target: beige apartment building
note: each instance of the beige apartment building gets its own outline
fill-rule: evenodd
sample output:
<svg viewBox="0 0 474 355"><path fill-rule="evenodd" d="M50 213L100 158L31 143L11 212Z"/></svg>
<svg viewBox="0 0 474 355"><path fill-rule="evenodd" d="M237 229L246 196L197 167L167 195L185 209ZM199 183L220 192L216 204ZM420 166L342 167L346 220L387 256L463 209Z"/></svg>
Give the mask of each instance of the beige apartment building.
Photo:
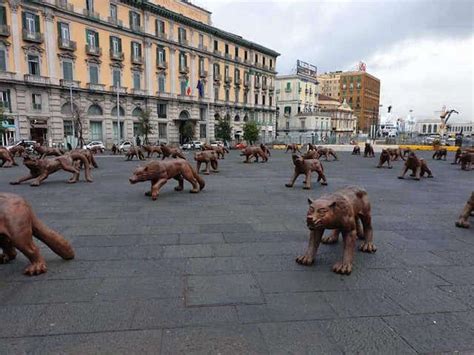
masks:
<svg viewBox="0 0 474 355"><path fill-rule="evenodd" d="M340 101L340 78L342 71L336 71L334 72L330 72L318 75L318 80L320 88L320 92L321 94Z"/></svg>
<svg viewBox="0 0 474 355"><path fill-rule="evenodd" d="M194 139L209 141L213 139L216 120L225 119L231 122L233 139L241 139L243 122L255 119L260 125L262 140L272 140L275 134L275 81L277 52L211 26L211 13L184 0L13 0L0 2L0 85L0 101L6 117L7 139L32 139L50 145L75 144L78 127L70 112L81 112L84 138L88 140L102 140L108 147L119 140L132 139L139 134L138 121L143 112L148 111L156 129L150 140L173 143L183 142L181 129L186 122L192 122L194 129Z"/></svg>

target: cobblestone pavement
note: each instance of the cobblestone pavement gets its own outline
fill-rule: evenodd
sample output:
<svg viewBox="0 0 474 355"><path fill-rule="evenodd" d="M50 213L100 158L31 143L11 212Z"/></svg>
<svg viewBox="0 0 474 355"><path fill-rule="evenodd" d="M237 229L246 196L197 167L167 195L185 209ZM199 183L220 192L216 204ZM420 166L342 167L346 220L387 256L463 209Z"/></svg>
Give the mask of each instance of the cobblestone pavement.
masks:
<svg viewBox="0 0 474 355"><path fill-rule="evenodd" d="M474 172L465 172L450 164L453 153L447 162L433 160L424 152L435 178L419 181L397 179L403 163L395 161L393 170L375 168L377 161L340 153L340 161L323 163L329 183L327 187L315 185L312 191L302 190L302 177L292 189L284 187L292 172L291 155L275 151L267 164L244 164L236 151L220 163L220 173L205 177L207 187L199 194L173 191L174 181L169 182L155 203L143 195L149 184L129 185L128 178L137 161L127 162L118 157L98 157L100 168L93 171L94 183L66 184L68 173L53 174L41 187L9 186L7 182L25 174L26 168L0 169L0 190L15 192L27 198L44 221L64 234L73 243L77 258L67 263L42 247L49 269L47 274L32 278L21 275L27 260L22 256L10 264L0 266L0 353L223 353L377 353L419 353L474 350L474 231L455 228L454 223L474 186ZM340 276L331 272L331 265L341 257L341 244L321 247L315 265L308 267L297 265L294 260L305 249L308 233L304 223L308 199L349 184L358 184L367 188L372 205L375 242L379 250L373 256L357 252L352 276Z"/></svg>

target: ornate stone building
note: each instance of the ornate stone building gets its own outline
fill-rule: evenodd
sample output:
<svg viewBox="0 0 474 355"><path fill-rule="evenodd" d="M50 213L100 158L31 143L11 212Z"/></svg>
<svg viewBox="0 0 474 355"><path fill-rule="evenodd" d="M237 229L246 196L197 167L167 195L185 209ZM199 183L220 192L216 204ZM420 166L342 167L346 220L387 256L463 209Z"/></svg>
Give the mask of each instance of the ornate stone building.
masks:
<svg viewBox="0 0 474 355"><path fill-rule="evenodd" d="M32 139L52 145L75 143L78 127L71 111L80 113L85 140L102 140L108 147L118 140L131 139L140 134L137 122L143 112L148 111L156 128L150 139L174 143L182 141L181 129L185 122L191 122L194 128L194 139L213 140L216 119L227 119L231 121L233 138L241 138L243 121L253 119L260 123L262 139L269 140L274 138L276 103L274 96L277 52L211 26L211 13L186 1L172 0L6 0L0 2L0 99L7 119L4 123L11 132L9 137L17 139Z"/></svg>

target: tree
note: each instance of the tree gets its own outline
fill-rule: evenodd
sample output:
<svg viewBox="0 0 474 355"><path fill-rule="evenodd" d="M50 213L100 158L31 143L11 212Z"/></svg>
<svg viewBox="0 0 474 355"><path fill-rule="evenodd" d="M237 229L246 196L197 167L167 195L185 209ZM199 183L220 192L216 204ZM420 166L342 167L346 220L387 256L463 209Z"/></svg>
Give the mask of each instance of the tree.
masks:
<svg viewBox="0 0 474 355"><path fill-rule="evenodd" d="M218 120L218 122L215 127L215 137L221 140L226 141L230 141L231 139L231 131L232 129L228 120Z"/></svg>
<svg viewBox="0 0 474 355"><path fill-rule="evenodd" d="M191 141L194 136L194 124L190 121L186 121L181 125L180 132L185 141Z"/></svg>
<svg viewBox="0 0 474 355"><path fill-rule="evenodd" d="M83 123L84 111L78 107L76 105L75 108L72 117L73 115L73 123L75 126L75 132L78 138L77 147L78 148L83 148L85 144L83 136Z"/></svg>
<svg viewBox="0 0 474 355"><path fill-rule="evenodd" d="M154 130L154 125L152 124L150 116L151 114L150 110L146 109L148 110L142 112L140 115L138 123L139 125L139 130L140 134L144 136L144 144L149 144L149 141L148 136L153 134Z"/></svg>
<svg viewBox="0 0 474 355"><path fill-rule="evenodd" d="M3 107L0 106L0 144L8 145L8 142L3 142L3 137L6 131L6 129L4 125L3 124L4 120L6 120L6 118L4 115L4 111Z"/></svg>
<svg viewBox="0 0 474 355"><path fill-rule="evenodd" d="M244 124L243 131L244 131L243 138L247 141L248 141L250 145L254 144L257 140L259 136L259 129L257 123L254 121L249 121Z"/></svg>

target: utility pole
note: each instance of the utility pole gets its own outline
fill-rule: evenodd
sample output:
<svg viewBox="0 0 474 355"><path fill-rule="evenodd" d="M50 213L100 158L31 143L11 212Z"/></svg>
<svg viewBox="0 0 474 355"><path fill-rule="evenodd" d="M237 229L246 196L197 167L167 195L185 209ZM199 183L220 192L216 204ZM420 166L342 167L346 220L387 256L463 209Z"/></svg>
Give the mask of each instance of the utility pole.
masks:
<svg viewBox="0 0 474 355"><path fill-rule="evenodd" d="M116 85L116 95L117 119L117 145L120 145L121 136L120 123L120 113L119 98L120 100L119 91L119 83L117 80Z"/></svg>
<svg viewBox="0 0 474 355"><path fill-rule="evenodd" d="M72 143L71 146L75 145L75 141L74 143L75 137L75 120L73 106L73 101L72 86L73 84L71 80L69 88L70 90L70 107L72 120L72 124L73 142L70 143Z"/></svg>

